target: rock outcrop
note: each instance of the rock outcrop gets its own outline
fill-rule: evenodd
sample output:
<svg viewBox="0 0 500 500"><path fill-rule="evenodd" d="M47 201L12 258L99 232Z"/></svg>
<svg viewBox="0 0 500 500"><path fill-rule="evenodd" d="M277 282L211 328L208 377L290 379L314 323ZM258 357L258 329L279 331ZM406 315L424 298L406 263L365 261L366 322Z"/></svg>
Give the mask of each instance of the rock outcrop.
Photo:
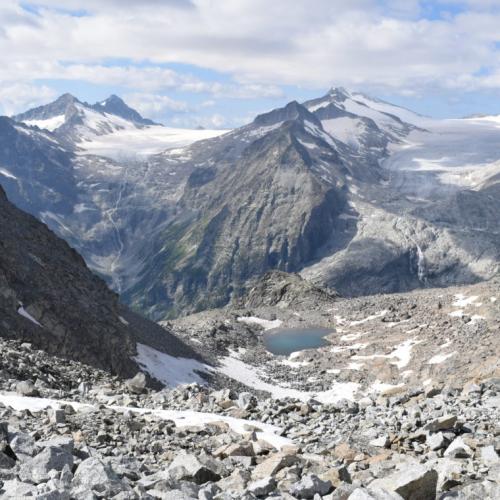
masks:
<svg viewBox="0 0 500 500"><path fill-rule="evenodd" d="M140 368L131 358L137 354L136 342L156 347L159 351L169 353L174 356L199 357L195 352L163 329L132 313L119 303L118 296L108 289L107 285L89 270L81 256L65 242L53 234L44 224L13 206L6 198L4 191L0 187L0 335L5 338L28 342L35 347L68 359L80 361L125 376L134 376Z"/></svg>

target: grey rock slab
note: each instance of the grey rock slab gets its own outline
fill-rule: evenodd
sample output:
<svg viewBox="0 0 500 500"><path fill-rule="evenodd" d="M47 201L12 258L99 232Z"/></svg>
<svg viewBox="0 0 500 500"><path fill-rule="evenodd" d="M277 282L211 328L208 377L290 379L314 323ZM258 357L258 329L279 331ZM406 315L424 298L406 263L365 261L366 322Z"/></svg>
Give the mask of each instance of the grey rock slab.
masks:
<svg viewBox="0 0 500 500"><path fill-rule="evenodd" d="M5 453L0 451L0 469L10 469L15 466L15 461L13 458L9 456Z"/></svg>
<svg viewBox="0 0 500 500"><path fill-rule="evenodd" d="M453 428L453 427L457 420L457 417L454 415L446 415L435 419L427 423L424 427L424 431L435 432L441 430L445 430Z"/></svg>
<svg viewBox="0 0 500 500"><path fill-rule="evenodd" d="M487 481L483 481L469 484L466 486L444 494L440 498L440 500L498 500L500 497L500 485Z"/></svg>
<svg viewBox="0 0 500 500"><path fill-rule="evenodd" d="M372 446L384 448L389 446L390 442L389 438L387 435L383 435L370 441L369 444Z"/></svg>
<svg viewBox="0 0 500 500"><path fill-rule="evenodd" d="M143 372L138 372L134 377L126 381L126 384L131 393L138 394L143 393L146 387L147 383L146 377Z"/></svg>
<svg viewBox="0 0 500 500"><path fill-rule="evenodd" d="M130 489L126 483L120 479L114 471L111 465L96 457L90 457L80 463L74 475L72 483L72 495L78 495L85 491L92 492L105 497L110 497L119 493Z"/></svg>
<svg viewBox="0 0 500 500"><path fill-rule="evenodd" d="M360 487L355 489L348 498L348 500L401 500L404 498L402 496L394 492L390 492L386 490L382 489L374 488L369 487L367 488Z"/></svg>
<svg viewBox="0 0 500 500"><path fill-rule="evenodd" d="M297 498L302 499L312 499L316 494L323 496L328 494L333 488L331 481L324 481L315 475L311 475L303 476L300 481L292 485L290 489L290 493Z"/></svg>
<svg viewBox="0 0 500 500"><path fill-rule="evenodd" d="M297 456L291 455L285 455L280 453L276 453L265 460L256 466L252 473L252 477L255 479L259 479L275 475L278 472L285 467L288 467L298 462L299 460Z"/></svg>
<svg viewBox="0 0 500 500"><path fill-rule="evenodd" d="M251 493L257 497L264 497L268 495L275 490L277 484L275 479L272 477L268 477L255 481L248 485L247 490Z"/></svg>
<svg viewBox="0 0 500 500"><path fill-rule="evenodd" d="M451 443L444 452L444 456L452 458L467 458L472 457L473 453L472 449L466 444L461 436L459 436L451 442Z"/></svg>
<svg viewBox="0 0 500 500"><path fill-rule="evenodd" d="M66 436L58 436L45 440L40 440L35 443L37 448L40 449L48 448L50 447L61 448L65 450L69 453L72 453L74 449L74 441L72 437Z"/></svg>
<svg viewBox="0 0 500 500"><path fill-rule="evenodd" d="M20 432L15 432L10 435L10 446L18 458L22 460L28 457L32 457L35 453L36 449L35 442L34 438L30 435L26 433Z"/></svg>
<svg viewBox="0 0 500 500"><path fill-rule="evenodd" d="M242 392L244 393L240 393L238 397L237 402L238 407L242 409L247 410L251 409L255 407L257 403L257 401L254 395L248 392Z"/></svg>
<svg viewBox="0 0 500 500"><path fill-rule="evenodd" d="M418 464L410 464L403 469L383 478L374 480L370 485L373 488L385 489L391 492L395 492L402 496L405 500L427 500L435 497L438 477L437 471Z"/></svg>
<svg viewBox="0 0 500 500"><path fill-rule="evenodd" d="M0 495L2 499L9 500L18 500L24 498L28 498L35 497L38 491L34 485L23 482L16 479L4 481L2 488L1 486L0 491Z"/></svg>
<svg viewBox="0 0 500 500"><path fill-rule="evenodd" d="M53 471L61 472L65 466L73 467L73 456L66 450L62 448L52 447L48 447L22 464L19 474L20 479L27 482L32 482L36 484L49 480Z"/></svg>
<svg viewBox="0 0 500 500"><path fill-rule="evenodd" d="M446 440L442 432L437 432L429 435L426 440L426 443L432 451L435 451L445 447L447 441Z"/></svg>
<svg viewBox="0 0 500 500"><path fill-rule="evenodd" d="M173 480L189 480L199 484L203 484L210 481L218 481L221 477L220 475L212 464L203 464L198 457L192 454L181 454L174 458L174 459L168 468L168 473Z"/></svg>

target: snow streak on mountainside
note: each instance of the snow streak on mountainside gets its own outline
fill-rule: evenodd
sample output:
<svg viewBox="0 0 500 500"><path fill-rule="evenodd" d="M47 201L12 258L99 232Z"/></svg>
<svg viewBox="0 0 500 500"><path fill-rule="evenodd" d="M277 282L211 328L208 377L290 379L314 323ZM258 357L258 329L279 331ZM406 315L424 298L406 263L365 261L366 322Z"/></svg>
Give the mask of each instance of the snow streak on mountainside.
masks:
<svg viewBox="0 0 500 500"><path fill-rule="evenodd" d="M28 127L7 119L0 140L17 148L0 151L0 179L13 200L46 222L84 255L88 264L115 285L127 302L157 318L225 304L240 292L247 280L271 269L300 272L347 295L400 291L426 286L473 282L494 275L500 259L500 146L499 120L493 117L458 120L432 120L405 109L344 89L333 89L324 96L301 104L295 101L257 117L252 123L225 134L220 131L178 131L147 123L128 107L121 109L116 99L91 106L66 95L49 105L15 117L26 122L43 120L53 132ZM30 158L43 158L41 171ZM51 174L57 168L65 172L61 178Z"/></svg>

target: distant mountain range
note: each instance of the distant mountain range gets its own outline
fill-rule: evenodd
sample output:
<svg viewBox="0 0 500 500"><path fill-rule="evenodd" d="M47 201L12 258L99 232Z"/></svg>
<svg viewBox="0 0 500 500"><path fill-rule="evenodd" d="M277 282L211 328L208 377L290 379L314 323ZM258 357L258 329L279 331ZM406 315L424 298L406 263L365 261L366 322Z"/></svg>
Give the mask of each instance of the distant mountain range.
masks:
<svg viewBox="0 0 500 500"><path fill-rule="evenodd" d="M347 295L402 291L421 287L473 282L494 276L500 260L500 136L494 116L455 120L434 120L356 92L336 87L322 97L302 103L294 102L256 117L252 123L232 131L184 130L167 128L145 119L116 96L90 106L67 94L52 103L0 121L0 181L12 201L48 224L82 254L89 266L109 281L125 302L157 319L224 304L238 296L248 280L273 269L296 272Z"/></svg>

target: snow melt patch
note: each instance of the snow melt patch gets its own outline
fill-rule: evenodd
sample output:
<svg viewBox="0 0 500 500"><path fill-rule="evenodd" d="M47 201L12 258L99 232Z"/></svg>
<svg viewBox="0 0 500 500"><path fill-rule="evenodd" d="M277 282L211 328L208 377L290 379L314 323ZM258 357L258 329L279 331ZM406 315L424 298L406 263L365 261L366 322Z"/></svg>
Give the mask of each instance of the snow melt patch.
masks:
<svg viewBox="0 0 500 500"><path fill-rule="evenodd" d="M292 368L298 368L307 366L311 363L307 361L295 361L288 359L281 361L281 364L288 366Z"/></svg>
<svg viewBox="0 0 500 500"><path fill-rule="evenodd" d="M312 398L324 404L333 403L342 399L354 400L354 395L358 391L360 384L352 382L334 382L330 390L317 392L299 390L280 386L276 383L269 383L263 380L257 368L253 366L249 365L238 359L233 354L221 360L221 367L217 368L217 371L249 387L270 393L273 399L279 399L291 398L303 401L307 401Z"/></svg>
<svg viewBox="0 0 500 500"><path fill-rule="evenodd" d="M395 389L402 388L406 385L403 383L397 384L395 385L387 383L383 383L379 380L376 380L374 384L371 386L371 390L378 393L383 393L390 390Z"/></svg>
<svg viewBox="0 0 500 500"><path fill-rule="evenodd" d="M251 425L259 429L256 433L259 439L266 441L279 450L283 446L292 442L290 439L284 438L279 435L282 431L279 427L257 421L239 419L216 414L207 413L188 410L158 410L145 408L125 407L109 405L107 408L120 412L128 411L139 414L146 415L163 420L171 420L175 422L176 426L202 426L216 422L226 422L234 432L241 434L247 433L246 426ZM76 411L80 410L91 409L92 405L60 400L19 396L12 393L0 394L0 403L10 407L17 411L27 410L34 411L41 411L48 408L52 408L56 409L70 404Z"/></svg>
<svg viewBox="0 0 500 500"><path fill-rule="evenodd" d="M17 177L7 170L3 168L0 168L0 175L2 175L5 177L15 180L17 180Z"/></svg>
<svg viewBox="0 0 500 500"><path fill-rule="evenodd" d="M149 126L138 128L126 121L118 126L113 126L114 130L110 133L96 135L91 134L78 144L87 153L102 156L117 160L128 157L145 157L163 152L168 149L185 147L197 141L212 138L224 134L228 130L197 130L174 128L159 126ZM99 129L98 124L92 123L92 128Z"/></svg>
<svg viewBox="0 0 500 500"><path fill-rule="evenodd" d="M60 115L49 118L40 120L30 120L24 121L24 124L31 126L36 126L41 129L50 130L48 131L53 131L58 128L65 123L65 114Z"/></svg>
<svg viewBox="0 0 500 500"><path fill-rule="evenodd" d="M457 354L456 352L451 352L453 353L445 354L439 354L432 357L427 363L432 365L435 364L440 364L442 363L453 356Z"/></svg>
<svg viewBox="0 0 500 500"><path fill-rule="evenodd" d="M338 118L322 120L322 125L325 131L333 137L344 143L355 147L359 147L359 139L361 134L366 132L366 127L362 120L358 118L346 117L340 117Z"/></svg>
<svg viewBox="0 0 500 500"><path fill-rule="evenodd" d="M366 335L366 332L362 333L358 333L346 334L340 337L340 340L344 342L349 341L351 341L359 339L361 336Z"/></svg>
<svg viewBox="0 0 500 500"><path fill-rule="evenodd" d="M411 351L414 346L422 342L416 340L410 339L397 346L394 351L390 355L391 357L395 357L399 359L399 361L390 363L396 366L400 369L407 366L410 361L411 357Z"/></svg>
<svg viewBox="0 0 500 500"><path fill-rule="evenodd" d="M268 330L280 327L282 325L282 321L278 319L274 320L268 320L251 316L246 317L238 317L236 321L242 322L248 324L255 324L261 326L264 330Z"/></svg>
<svg viewBox="0 0 500 500"><path fill-rule="evenodd" d="M182 384L186 384L195 382L201 384L205 383L204 379L195 371L206 372L210 367L196 360L188 358L176 357L166 354L143 344L137 343L137 356L131 358L145 371L152 377L168 386L173 387Z"/></svg>
<svg viewBox="0 0 500 500"><path fill-rule="evenodd" d="M358 325L363 324L370 321L384 317L387 313L387 310L383 310L376 313L361 320L352 321L350 322L350 326L354 326Z"/></svg>
<svg viewBox="0 0 500 500"><path fill-rule="evenodd" d="M339 353L351 350L360 350L365 348L370 344L366 343L356 343L356 344L344 346L336 346L331 349L331 352L335 353Z"/></svg>
<svg viewBox="0 0 500 500"><path fill-rule="evenodd" d="M129 325L129 323L126 319L121 316L119 316L119 318L120 322L124 324L125 325Z"/></svg>
<svg viewBox="0 0 500 500"><path fill-rule="evenodd" d="M476 296L472 296L468 297L463 294L459 294L455 295L455 300L452 305L455 307L466 307L473 304L477 306L479 306L482 304L474 304L477 300L480 297Z"/></svg>
<svg viewBox="0 0 500 500"><path fill-rule="evenodd" d="M42 325L31 315L27 312L23 306L21 306L17 309L17 313L30 321L38 326L42 327Z"/></svg>
<svg viewBox="0 0 500 500"><path fill-rule="evenodd" d="M400 369L408 365L411 358L411 351L414 346L422 342L414 339L410 339L395 347L393 351L386 355L381 354L367 355L366 356L358 355L353 356L352 359L362 360L383 359L387 359L396 358L399 360L397 361L389 363L396 366Z"/></svg>
<svg viewBox="0 0 500 500"><path fill-rule="evenodd" d="M364 363L362 363L350 362L346 367L347 370L351 370L358 371L364 366Z"/></svg>

